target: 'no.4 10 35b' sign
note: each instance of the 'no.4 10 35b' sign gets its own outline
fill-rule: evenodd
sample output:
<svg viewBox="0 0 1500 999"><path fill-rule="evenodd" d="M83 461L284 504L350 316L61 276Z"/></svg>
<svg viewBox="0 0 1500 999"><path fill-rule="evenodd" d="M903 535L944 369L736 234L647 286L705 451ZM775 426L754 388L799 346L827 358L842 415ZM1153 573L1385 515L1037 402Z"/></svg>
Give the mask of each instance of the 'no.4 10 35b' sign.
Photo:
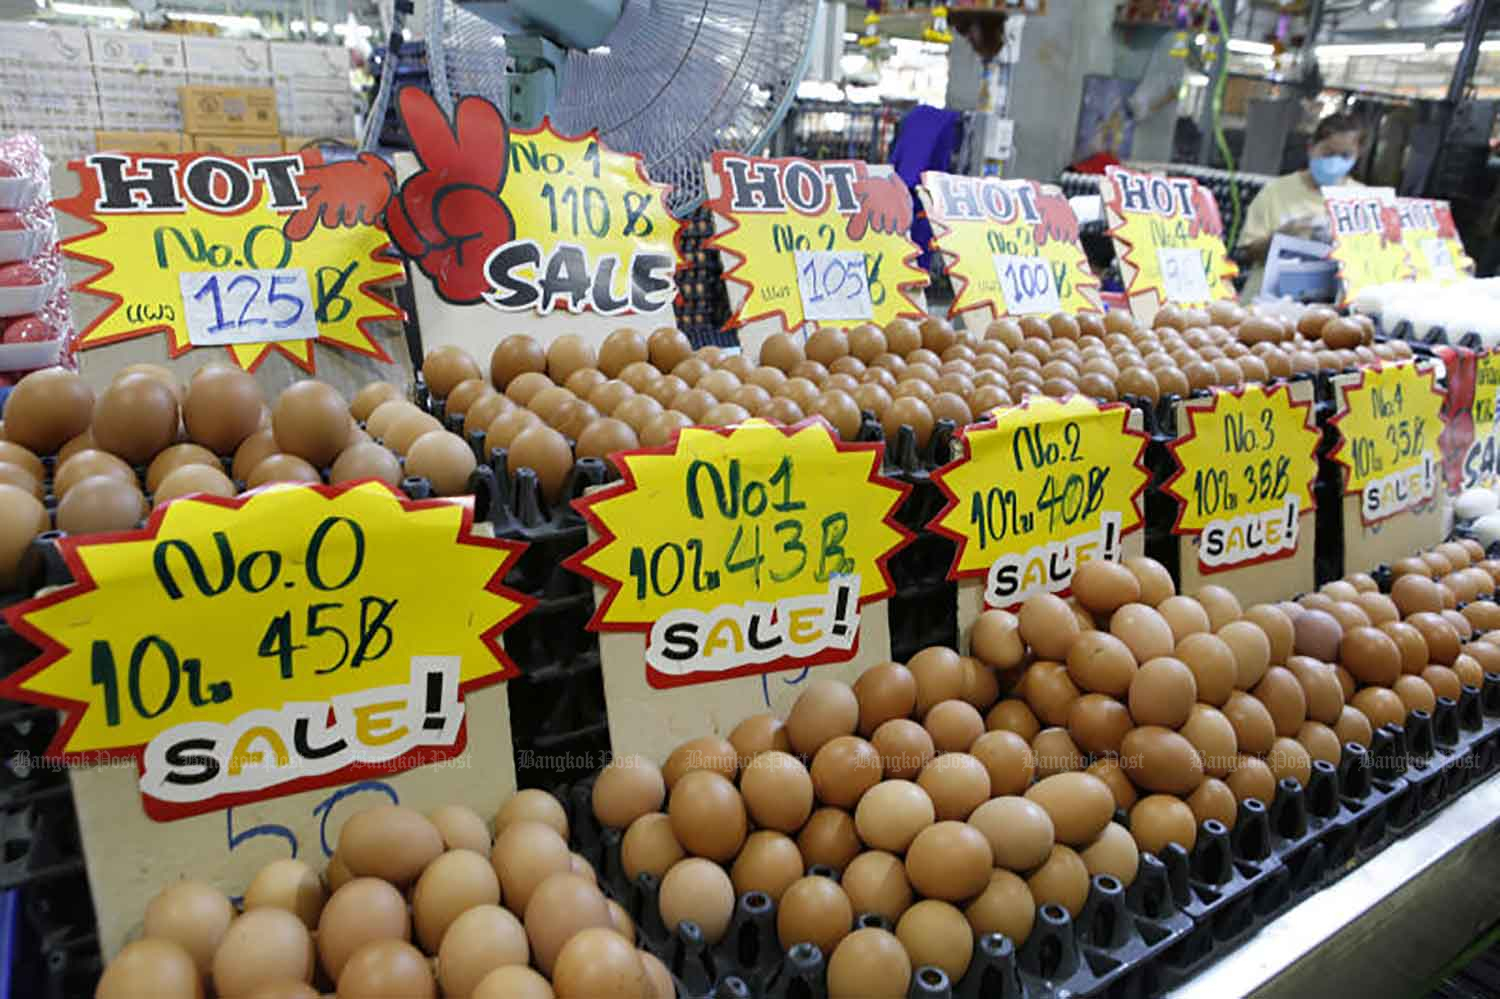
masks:
<svg viewBox="0 0 1500 999"><path fill-rule="evenodd" d="M647 681L652 687L667 688L852 659L856 655L862 605L892 594L887 561L911 536L891 519L910 488L879 474L883 444L839 443L825 423L815 420L785 429L755 419L732 429L687 428L672 446L613 455L624 479L577 502L599 537L567 563L608 590L590 625L594 630L646 632Z"/></svg>
<svg viewBox="0 0 1500 999"><path fill-rule="evenodd" d="M474 535L471 500L406 501L380 482L348 487L271 487L234 500L184 499L160 507L143 530L59 541L76 582L7 611L11 625L44 650L41 657L0 686L3 696L59 707L69 716L48 752L84 766L117 755L138 757L145 811L159 822L452 759L465 750L465 692L517 674L500 645L500 633L530 608L530 600L499 583L524 546Z"/></svg>

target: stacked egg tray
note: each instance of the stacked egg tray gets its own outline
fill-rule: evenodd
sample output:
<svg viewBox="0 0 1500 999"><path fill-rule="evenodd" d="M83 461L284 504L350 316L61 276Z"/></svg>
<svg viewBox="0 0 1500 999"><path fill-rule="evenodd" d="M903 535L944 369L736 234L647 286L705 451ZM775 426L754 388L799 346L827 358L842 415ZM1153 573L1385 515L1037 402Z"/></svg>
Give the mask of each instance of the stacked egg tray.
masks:
<svg viewBox="0 0 1500 999"><path fill-rule="evenodd" d="M679 292L675 305L679 328L688 336L694 346L737 346L737 336L724 328L730 317L730 307L719 251L703 248L715 229L712 213L706 208L700 207L684 220L679 239L680 258L683 263L676 275Z"/></svg>
<svg viewBox="0 0 1500 999"><path fill-rule="evenodd" d="M1089 895L1076 920L1055 903L1039 907L1033 930L1020 950L1003 934L989 934L975 941L975 956L961 981L954 982L936 966L914 970L910 999L1030 999L1059 995L1129 997L1156 994L1164 986L1158 976L1159 961L1194 931L1194 920L1178 905L1171 864L1185 871L1189 856L1178 847L1179 858L1142 857L1136 880L1126 889L1118 879L1102 874L1092 879ZM659 881L648 873L630 881L621 862L622 830L599 827L591 806L592 778L557 790L568 816L572 846L597 868L602 888L625 908L635 922L644 946L662 959L677 980L681 996L710 999L827 999L826 958L814 944L802 943L783 951L778 942L775 902L760 891L740 895L727 931L717 944L709 945L696 925L687 921L674 928L663 924L658 899ZM893 928L885 917L870 912L856 917L853 928ZM838 880L839 872L816 864L807 873Z"/></svg>

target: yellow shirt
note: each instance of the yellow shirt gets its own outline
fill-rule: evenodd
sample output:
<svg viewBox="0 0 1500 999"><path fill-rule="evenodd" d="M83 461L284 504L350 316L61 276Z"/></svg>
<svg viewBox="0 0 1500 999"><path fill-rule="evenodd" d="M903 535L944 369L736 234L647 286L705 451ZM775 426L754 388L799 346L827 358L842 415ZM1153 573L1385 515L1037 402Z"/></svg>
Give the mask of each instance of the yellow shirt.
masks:
<svg viewBox="0 0 1500 999"><path fill-rule="evenodd" d="M1238 245L1242 247L1267 239L1287 225L1297 222L1307 222L1327 230L1327 216L1322 190L1312 184L1304 173L1300 172L1279 177L1268 183L1251 202L1239 235ZM1251 271L1242 295L1246 301L1252 300L1260 291L1264 275L1264 265L1261 261ZM1362 186L1350 177L1341 183L1350 186Z"/></svg>

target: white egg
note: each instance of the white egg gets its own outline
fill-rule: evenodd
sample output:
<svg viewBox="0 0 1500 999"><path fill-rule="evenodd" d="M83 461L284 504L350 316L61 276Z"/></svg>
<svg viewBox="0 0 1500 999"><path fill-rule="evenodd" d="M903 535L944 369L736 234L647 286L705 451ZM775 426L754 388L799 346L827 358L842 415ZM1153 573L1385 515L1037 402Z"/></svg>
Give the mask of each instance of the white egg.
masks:
<svg viewBox="0 0 1500 999"><path fill-rule="evenodd" d="M1494 512L1481 517L1473 523L1473 529L1476 539L1487 549L1495 542L1500 539L1500 512Z"/></svg>
<svg viewBox="0 0 1500 999"><path fill-rule="evenodd" d="M1463 520L1473 520L1500 511L1500 498L1493 490L1486 488L1473 488L1463 491L1454 501L1454 510L1457 517Z"/></svg>

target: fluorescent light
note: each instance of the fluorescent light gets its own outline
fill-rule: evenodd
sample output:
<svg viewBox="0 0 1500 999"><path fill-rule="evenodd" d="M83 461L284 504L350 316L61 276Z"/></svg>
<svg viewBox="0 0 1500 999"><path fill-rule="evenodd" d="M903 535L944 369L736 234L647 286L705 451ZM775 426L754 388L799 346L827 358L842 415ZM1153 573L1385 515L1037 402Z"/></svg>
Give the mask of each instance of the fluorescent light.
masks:
<svg viewBox="0 0 1500 999"><path fill-rule="evenodd" d="M248 30L258 30L261 26L260 21L255 17L189 12L167 11L168 18L176 20L212 24L221 27Z"/></svg>
<svg viewBox="0 0 1500 999"><path fill-rule="evenodd" d="M1275 50L1274 46L1268 43L1258 42L1241 39L1231 39L1227 44L1228 50L1233 53L1250 55L1267 56L1272 56Z"/></svg>
<svg viewBox="0 0 1500 999"><path fill-rule="evenodd" d="M1316 54L1321 57L1341 57L1420 54L1427 51L1427 44L1419 42L1409 43L1382 43L1335 45L1321 45L1316 47Z"/></svg>
<svg viewBox="0 0 1500 999"><path fill-rule="evenodd" d="M1449 54L1456 54L1462 51L1463 43L1458 41L1448 41L1435 44L1432 51L1436 53ZM1489 40L1481 42L1479 48L1480 52L1486 53L1500 51L1500 40Z"/></svg>
<svg viewBox="0 0 1500 999"><path fill-rule="evenodd" d="M109 18L124 21L130 21L135 19L136 15L135 11L127 7L120 7L67 2L57 2L52 4L51 9L56 13L72 16Z"/></svg>

